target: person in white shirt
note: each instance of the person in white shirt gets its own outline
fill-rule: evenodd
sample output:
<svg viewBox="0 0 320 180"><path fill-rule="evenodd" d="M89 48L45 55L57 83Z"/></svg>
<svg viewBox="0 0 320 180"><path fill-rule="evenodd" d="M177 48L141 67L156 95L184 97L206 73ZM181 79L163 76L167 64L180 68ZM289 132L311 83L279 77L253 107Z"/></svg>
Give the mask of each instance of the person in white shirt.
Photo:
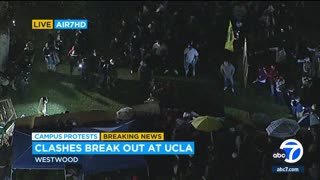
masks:
<svg viewBox="0 0 320 180"><path fill-rule="evenodd" d="M159 56L161 55L161 46L159 41L157 41L153 44L153 48L152 49L154 53L154 55Z"/></svg>
<svg viewBox="0 0 320 180"><path fill-rule="evenodd" d="M157 40L153 45L152 49L152 53L153 55L151 68L153 72L158 72L159 68L161 65L161 45L160 41Z"/></svg>
<svg viewBox="0 0 320 180"><path fill-rule="evenodd" d="M46 116L47 114L47 108L48 98L46 97L42 97L39 102L38 111L39 114L43 116Z"/></svg>
<svg viewBox="0 0 320 180"><path fill-rule="evenodd" d="M195 67L198 60L199 54L197 50L190 45L188 45L188 46L184 51L184 62L185 76L187 77L189 70L190 65L192 65L193 69L193 77L195 77Z"/></svg>
<svg viewBox="0 0 320 180"><path fill-rule="evenodd" d="M279 76L276 81L276 92L277 94L276 98L276 102L281 105L285 105L286 104L284 98L283 90L286 88L284 88L285 86L285 79L281 76Z"/></svg>

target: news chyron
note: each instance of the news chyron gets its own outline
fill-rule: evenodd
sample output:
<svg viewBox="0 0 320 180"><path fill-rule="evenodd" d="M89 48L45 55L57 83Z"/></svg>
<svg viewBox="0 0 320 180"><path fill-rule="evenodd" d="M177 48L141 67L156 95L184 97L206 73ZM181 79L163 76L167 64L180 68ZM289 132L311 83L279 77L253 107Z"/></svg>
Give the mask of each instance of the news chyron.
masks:
<svg viewBox="0 0 320 180"><path fill-rule="evenodd" d="M181 142L169 141L164 141L164 133L160 132L54 132L56 133L48 132L32 132L32 154L35 163L50 164L76 164L80 163L82 157L88 155L194 155L194 142L190 141Z"/></svg>
<svg viewBox="0 0 320 180"><path fill-rule="evenodd" d="M44 19L33 19L32 22L32 29L37 30L50 30L54 29L59 30L66 30L75 29L79 30L84 29L88 29L88 21L85 19Z"/></svg>

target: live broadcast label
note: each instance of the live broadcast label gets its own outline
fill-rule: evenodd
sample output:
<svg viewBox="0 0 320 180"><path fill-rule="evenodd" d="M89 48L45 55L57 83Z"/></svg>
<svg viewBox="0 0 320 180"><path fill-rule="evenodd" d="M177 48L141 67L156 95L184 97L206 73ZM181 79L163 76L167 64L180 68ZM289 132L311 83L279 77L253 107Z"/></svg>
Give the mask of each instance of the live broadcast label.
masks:
<svg viewBox="0 0 320 180"><path fill-rule="evenodd" d="M58 20L54 20L54 29L65 30L69 29L73 30L78 29L88 29L88 21L85 19L56 19Z"/></svg>
<svg viewBox="0 0 320 180"><path fill-rule="evenodd" d="M101 141L163 141L164 139L164 133L157 133L151 132L153 133L145 132L144 133L138 132L130 133L120 132L114 133L116 132L102 132L100 137Z"/></svg>
<svg viewBox="0 0 320 180"><path fill-rule="evenodd" d="M32 154L35 155L194 155L194 142L32 142Z"/></svg>
<svg viewBox="0 0 320 180"><path fill-rule="evenodd" d="M32 29L43 30L48 30L53 29L53 19L33 19L32 22Z"/></svg>
<svg viewBox="0 0 320 180"><path fill-rule="evenodd" d="M88 20L86 19L45 19L33 19L32 22L32 29L37 30L49 30L53 29L62 30L79 30L88 29Z"/></svg>

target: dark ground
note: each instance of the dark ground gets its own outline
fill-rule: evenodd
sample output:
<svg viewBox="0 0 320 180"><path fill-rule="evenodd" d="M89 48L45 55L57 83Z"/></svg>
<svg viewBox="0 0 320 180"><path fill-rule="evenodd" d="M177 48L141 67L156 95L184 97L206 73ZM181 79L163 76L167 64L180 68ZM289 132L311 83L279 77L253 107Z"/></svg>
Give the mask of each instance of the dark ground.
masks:
<svg viewBox="0 0 320 180"><path fill-rule="evenodd" d="M11 91L11 96L18 115L32 115L36 113L39 98L45 95L49 97L49 104L48 108L49 114L55 114L68 110L72 112L96 109L116 111L125 105L139 104L146 99L145 95L141 96L139 85L136 75L131 76L126 69L119 69L119 72L121 80L118 93L105 95L100 93L95 90L89 90L85 88L77 75L70 79L68 76L68 65L64 61L58 68L58 72L54 74L50 74L46 72L41 50L44 44L47 31L31 31L31 19L40 17L47 18L69 18L81 16L86 16L89 20L98 18L90 12L96 8L101 8L93 5L83 13L84 2L76 6L72 6L73 2L65 2L64 5L68 10L62 11L58 10L54 11L48 11L48 7L57 8L60 6L55 3L41 2L40 8L32 8L24 6L17 7L16 13L17 25L20 29L20 38L22 45L29 40L33 41L35 45L37 54L34 67L33 76L30 89L26 100L22 101L15 97L15 93ZM276 105L271 97L264 96L258 97L253 88L243 89L239 79L236 83L236 97L228 92L222 92L222 83L217 76L218 67L214 65L220 64L222 55L216 55L216 61L209 67L204 64L200 61L199 66L207 67L207 69L214 69L215 72L200 74L202 88L193 87L194 90L190 92L187 85L178 93L185 94L178 102L185 104L196 104L196 106L208 108L215 112L222 105L252 112L262 112L268 114L274 119L288 115L289 110L285 107ZM103 28L97 28L93 36L100 37L98 44L107 41L108 35L112 27L112 23L108 23L111 25ZM29 177L25 176L17 178L22 180L33 179L39 179L44 180L43 176L36 171L30 171L26 170L24 174L28 174ZM180 83L190 84L189 87L193 86L191 82L195 80L185 80L181 77L160 77L165 79L176 80ZM310 34L316 34L319 32L309 27L313 26L308 23L309 19L305 20L305 30L311 31L303 35L314 37ZM120 4L116 7L123 12L131 13L121 8L128 8L123 1L123 5ZM51 172L48 178L57 179L55 172ZM115 8L109 2L109 8ZM211 102L214 106L208 104L207 102ZM70 36L74 33L67 32ZM103 18L111 17L111 10L110 15ZM199 98L192 95L199 95ZM195 102L193 98L198 100ZM234 60L235 64L238 61Z"/></svg>

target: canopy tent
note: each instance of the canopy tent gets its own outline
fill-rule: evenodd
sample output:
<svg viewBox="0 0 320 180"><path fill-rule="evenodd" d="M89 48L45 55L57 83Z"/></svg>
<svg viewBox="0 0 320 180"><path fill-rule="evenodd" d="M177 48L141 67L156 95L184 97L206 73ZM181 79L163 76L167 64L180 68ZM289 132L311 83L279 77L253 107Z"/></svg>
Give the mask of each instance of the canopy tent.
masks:
<svg viewBox="0 0 320 180"><path fill-rule="evenodd" d="M32 145L31 134L29 133L25 133L15 129L12 141L12 169L37 169L50 170L48 169L57 170L64 170L64 165L62 164L53 164L47 165L49 164L36 163L33 158L32 153Z"/></svg>
<svg viewBox="0 0 320 180"><path fill-rule="evenodd" d="M138 156L132 155L128 156L110 155L86 155L80 157L80 164L82 167L82 172L86 175L90 175L105 172L109 172L117 170L131 169L140 168L147 168L147 162L144 156ZM65 164L47 164L35 163L32 154L32 147L31 132L25 133L18 130L15 130L13 137L12 152L12 170L20 169L57 170L65 170ZM73 128L72 131L75 132L113 132L130 131L130 127L134 122L135 120L120 124L118 126L106 128Z"/></svg>

